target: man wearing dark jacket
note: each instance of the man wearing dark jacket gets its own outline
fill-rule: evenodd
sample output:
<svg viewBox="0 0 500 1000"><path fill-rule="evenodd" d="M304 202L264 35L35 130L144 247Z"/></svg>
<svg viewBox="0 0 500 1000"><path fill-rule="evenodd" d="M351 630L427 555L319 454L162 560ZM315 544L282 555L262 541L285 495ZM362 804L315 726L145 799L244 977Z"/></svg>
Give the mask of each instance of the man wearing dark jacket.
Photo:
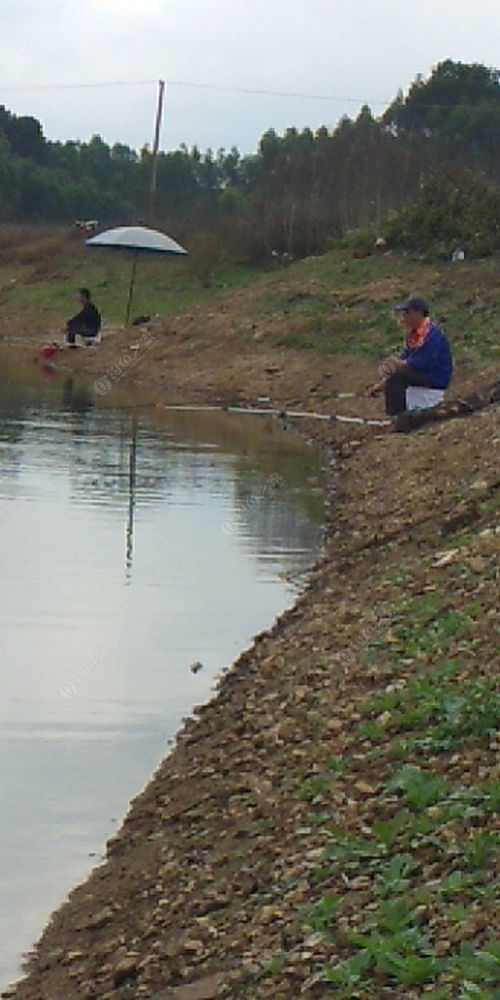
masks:
<svg viewBox="0 0 500 1000"><path fill-rule="evenodd" d="M400 315L407 334L405 344L398 358L389 358L380 366L386 377L368 390L368 395L375 396L384 391L385 396L386 414L394 416L406 410L406 389L410 386L421 386L434 389L447 389L452 375L452 358L447 338L439 326L431 320L426 302L417 295L408 299L395 309Z"/></svg>
<svg viewBox="0 0 500 1000"><path fill-rule="evenodd" d="M66 343L71 347L76 347L75 340L76 335L81 335L86 338L95 338L101 329L101 318L99 313L95 306L92 302L89 289L81 287L78 298L81 306L80 312L70 319L68 321L66 325Z"/></svg>

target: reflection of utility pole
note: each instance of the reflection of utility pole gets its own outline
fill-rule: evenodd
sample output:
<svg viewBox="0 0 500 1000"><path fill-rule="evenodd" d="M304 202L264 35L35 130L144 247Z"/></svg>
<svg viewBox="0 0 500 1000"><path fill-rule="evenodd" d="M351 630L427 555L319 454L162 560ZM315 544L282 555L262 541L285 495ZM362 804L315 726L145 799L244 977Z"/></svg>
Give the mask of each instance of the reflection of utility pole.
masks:
<svg viewBox="0 0 500 1000"><path fill-rule="evenodd" d="M137 418L134 414L132 420L130 450L129 461L129 495L128 516L126 536L126 561L127 577L130 577L132 568L133 556L134 511L135 507L136 478L137 464L137 437L138 423Z"/></svg>
<svg viewBox="0 0 500 1000"><path fill-rule="evenodd" d="M150 182L148 220L152 225L155 220L156 196L157 172L157 164L164 99L165 81L159 79L159 86L158 99L152 155L151 174Z"/></svg>

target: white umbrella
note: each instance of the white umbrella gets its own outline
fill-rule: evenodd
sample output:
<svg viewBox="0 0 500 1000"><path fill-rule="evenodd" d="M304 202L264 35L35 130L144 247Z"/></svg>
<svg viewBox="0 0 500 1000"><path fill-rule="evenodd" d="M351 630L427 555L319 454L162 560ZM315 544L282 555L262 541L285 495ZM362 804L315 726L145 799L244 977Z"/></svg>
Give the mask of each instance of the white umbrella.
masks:
<svg viewBox="0 0 500 1000"><path fill-rule="evenodd" d="M188 251L170 237L160 231L141 226L131 226L129 227L116 227L103 232L86 240L87 246L130 250L134 253L125 320L128 325L135 281L138 256L143 252L164 253L178 255L186 255Z"/></svg>

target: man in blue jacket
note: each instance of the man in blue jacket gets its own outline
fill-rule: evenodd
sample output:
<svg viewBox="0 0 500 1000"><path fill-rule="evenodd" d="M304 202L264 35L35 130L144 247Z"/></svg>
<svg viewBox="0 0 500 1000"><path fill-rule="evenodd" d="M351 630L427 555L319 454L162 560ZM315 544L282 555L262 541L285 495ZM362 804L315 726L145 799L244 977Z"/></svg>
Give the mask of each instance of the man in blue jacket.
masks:
<svg viewBox="0 0 500 1000"><path fill-rule="evenodd" d="M405 345L398 358L387 358L380 367L386 377L368 389L368 396L375 396L384 391L385 397L386 413L392 417L406 410L406 390L408 386L423 386L435 389L447 389L452 375L452 358L447 338L439 326L430 319L428 306L422 298L413 295L395 309L400 314L406 333Z"/></svg>

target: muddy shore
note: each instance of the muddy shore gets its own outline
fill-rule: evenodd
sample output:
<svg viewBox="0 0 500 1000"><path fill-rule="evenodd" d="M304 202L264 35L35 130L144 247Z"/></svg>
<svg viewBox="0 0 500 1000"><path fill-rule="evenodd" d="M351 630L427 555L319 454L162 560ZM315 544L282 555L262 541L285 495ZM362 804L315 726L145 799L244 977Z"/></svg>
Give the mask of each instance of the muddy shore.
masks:
<svg viewBox="0 0 500 1000"><path fill-rule="evenodd" d="M394 814L394 800L385 791L397 768L390 742L381 738L376 752L360 735L360 724L370 716L370 699L388 687L387 657L395 627L409 601L436 594L447 608L461 609L479 601L481 615L464 614L465 639L458 631L446 655L462 657L464 679L478 667L493 669L498 654L498 452L500 425L498 406L473 416L424 429L410 436L395 435L366 426L300 421L300 433L322 444L333 458L331 488L335 493L335 511L321 562L312 572L306 594L237 660L213 700L195 712L147 787L134 800L120 832L108 843L106 860L52 917L29 962L27 978L1 995L17 1000L209 1000L213 997L323 1000L331 995L321 970L348 954L348 929L357 926L371 901L369 879L341 870L318 874L325 849L337 830L352 838L368 835L375 823ZM133 384L138 406L151 406L159 420L165 403L256 404L264 397L278 407L380 417L380 403L364 399L359 389L373 379L373 367L366 359L340 355L332 359L267 346L235 325L237 295L231 311L196 312L142 329L110 332L99 347L58 353L49 362L70 375L87 378L100 395ZM458 785L498 778L498 745L478 734L457 752L435 753L425 763ZM451 952L465 942L478 947L491 936L494 908L488 905L450 926L440 907L429 904L426 918L434 942ZM303 914L327 893L343 898L342 921L335 936ZM357 995L375 999L422 997L421 989L381 978L375 990L368 984ZM436 654L402 651L397 680L434 668ZM460 392L493 373L468 367L457 375ZM13 345L20 363L32 365L39 343ZM332 772L332 760L345 762L326 785L319 779ZM420 878L429 859L415 848Z"/></svg>

